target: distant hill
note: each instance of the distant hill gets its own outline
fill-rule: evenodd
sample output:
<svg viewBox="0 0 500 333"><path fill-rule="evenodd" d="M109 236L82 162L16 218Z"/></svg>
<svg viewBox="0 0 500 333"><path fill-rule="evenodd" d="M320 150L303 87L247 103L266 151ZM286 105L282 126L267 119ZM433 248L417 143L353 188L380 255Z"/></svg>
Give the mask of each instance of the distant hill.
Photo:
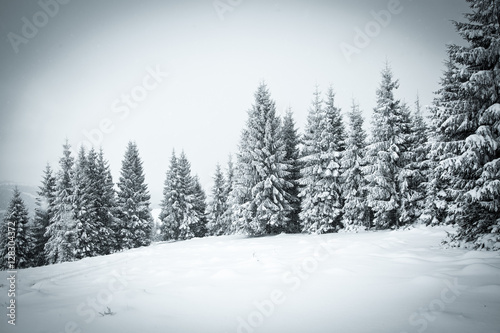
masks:
<svg viewBox="0 0 500 333"><path fill-rule="evenodd" d="M30 218L33 217L36 205L35 204L37 195L38 187L18 184L12 182L4 181L0 181L0 217L2 220L4 214L7 209L13 194L14 189L16 185L21 193L21 197L26 205L29 212Z"/></svg>

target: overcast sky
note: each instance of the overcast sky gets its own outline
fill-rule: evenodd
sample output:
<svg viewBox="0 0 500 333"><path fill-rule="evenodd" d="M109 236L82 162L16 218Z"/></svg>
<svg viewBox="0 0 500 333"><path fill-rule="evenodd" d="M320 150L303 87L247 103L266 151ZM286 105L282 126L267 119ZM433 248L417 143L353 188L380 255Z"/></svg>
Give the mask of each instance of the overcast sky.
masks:
<svg viewBox="0 0 500 333"><path fill-rule="evenodd" d="M446 43L462 43L450 20L461 20L468 8L464 0L401 0L399 5L387 0L346 1L294 0L221 0L173 1L75 0L56 6L55 0L28 1L0 1L0 26L2 38L0 48L0 179L39 186L46 162L57 168L65 137L75 148L90 136L95 143L102 146L117 182L126 143L134 139L138 144L154 206L159 204L172 149L184 150L208 194L216 163L226 164L228 154L236 152L242 128L259 82L266 81L280 114L289 106L293 110L298 126L303 129L315 84L324 92L331 83L336 93L337 105L347 112L353 98L358 100L368 120L375 105L375 92L380 80L380 72L387 58L401 84L396 96L413 104L418 90L423 104L430 104L442 73Z"/></svg>

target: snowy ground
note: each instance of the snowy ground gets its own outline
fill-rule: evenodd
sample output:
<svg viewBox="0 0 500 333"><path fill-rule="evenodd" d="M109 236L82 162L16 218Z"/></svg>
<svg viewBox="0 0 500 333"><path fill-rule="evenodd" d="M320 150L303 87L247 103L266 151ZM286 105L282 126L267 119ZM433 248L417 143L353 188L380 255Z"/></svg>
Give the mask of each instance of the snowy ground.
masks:
<svg viewBox="0 0 500 333"><path fill-rule="evenodd" d="M385 332L500 332L500 253L439 248L440 241L445 235L445 229L420 227L412 230L354 234L302 235L281 235L272 237L248 238L241 236L216 237L171 243L164 243L103 257L90 258L77 262L17 271L16 327L9 325L5 307L9 302L7 272L0 272L0 302L3 308L0 324L0 332L91 332L204 332L288 332Z"/></svg>

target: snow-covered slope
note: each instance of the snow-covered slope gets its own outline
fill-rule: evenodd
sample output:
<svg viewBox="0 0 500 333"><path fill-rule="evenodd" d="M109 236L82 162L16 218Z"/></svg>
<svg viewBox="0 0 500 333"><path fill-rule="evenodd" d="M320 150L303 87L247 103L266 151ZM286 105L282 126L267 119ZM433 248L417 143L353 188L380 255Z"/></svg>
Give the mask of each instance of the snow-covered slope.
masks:
<svg viewBox="0 0 500 333"><path fill-rule="evenodd" d="M500 332L500 256L498 252L484 252L439 248L440 242L445 235L445 228L420 228L409 230L354 234L302 235L281 235L272 237L248 238L241 236L216 237L171 243L163 243L102 257L90 258L77 262L17 271L16 327L9 325L5 314L0 317L0 332L187 332L274 332L329 332ZM9 302L7 272L0 272L0 305Z"/></svg>

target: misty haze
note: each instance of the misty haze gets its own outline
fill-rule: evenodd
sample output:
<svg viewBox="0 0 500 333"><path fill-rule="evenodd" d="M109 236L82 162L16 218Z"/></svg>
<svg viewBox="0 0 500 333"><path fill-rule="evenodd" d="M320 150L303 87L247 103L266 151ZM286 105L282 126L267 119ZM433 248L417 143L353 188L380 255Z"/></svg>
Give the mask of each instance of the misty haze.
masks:
<svg viewBox="0 0 500 333"><path fill-rule="evenodd" d="M267 332L400 332L500 332L500 0L364 0L347 2L338 0L254 0L134 1L23 0L0 2L0 231L0 332L218 332L252 333Z"/></svg>

